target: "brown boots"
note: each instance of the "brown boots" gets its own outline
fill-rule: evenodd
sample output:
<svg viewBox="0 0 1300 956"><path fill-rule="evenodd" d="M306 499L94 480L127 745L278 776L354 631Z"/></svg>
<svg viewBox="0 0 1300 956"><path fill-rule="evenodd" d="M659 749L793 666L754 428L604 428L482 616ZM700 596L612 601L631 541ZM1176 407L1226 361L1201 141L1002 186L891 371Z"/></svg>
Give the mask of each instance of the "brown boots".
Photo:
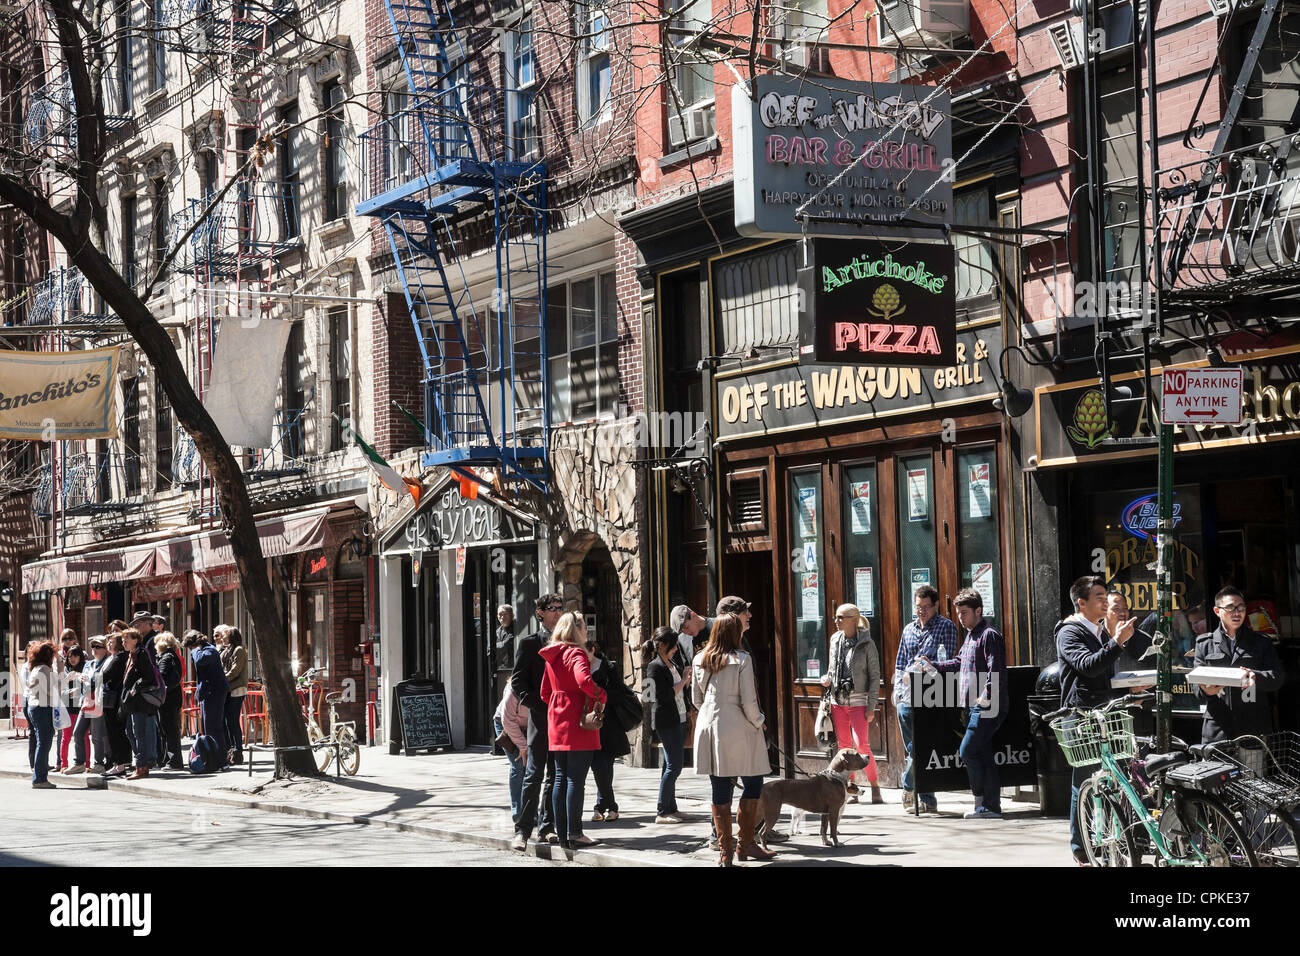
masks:
<svg viewBox="0 0 1300 956"><path fill-rule="evenodd" d="M775 853L760 846L754 839L760 801L756 799L741 799L739 803L739 835L740 843L737 856L742 860L752 859L762 861L770 860L775 857Z"/></svg>
<svg viewBox="0 0 1300 956"><path fill-rule="evenodd" d="M714 828L716 832L720 851L719 866L733 866L732 858L735 847L735 841L732 834L732 817L730 805L715 805L711 806Z"/></svg>

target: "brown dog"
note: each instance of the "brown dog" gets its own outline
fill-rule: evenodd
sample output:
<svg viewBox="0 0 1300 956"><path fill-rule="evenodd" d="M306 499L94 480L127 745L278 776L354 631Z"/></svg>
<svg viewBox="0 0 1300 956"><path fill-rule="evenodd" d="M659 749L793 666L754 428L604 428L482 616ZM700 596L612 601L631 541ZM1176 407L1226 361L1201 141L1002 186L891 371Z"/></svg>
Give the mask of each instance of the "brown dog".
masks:
<svg viewBox="0 0 1300 956"><path fill-rule="evenodd" d="M860 753L846 747L834 755L826 771L810 777L768 781L762 788L758 815L763 824L759 831L759 841L766 849L766 835L775 826L783 806L790 805L809 813L821 814L821 836L824 846L838 846L838 821L846 802L848 778L853 771L865 769L867 761Z"/></svg>

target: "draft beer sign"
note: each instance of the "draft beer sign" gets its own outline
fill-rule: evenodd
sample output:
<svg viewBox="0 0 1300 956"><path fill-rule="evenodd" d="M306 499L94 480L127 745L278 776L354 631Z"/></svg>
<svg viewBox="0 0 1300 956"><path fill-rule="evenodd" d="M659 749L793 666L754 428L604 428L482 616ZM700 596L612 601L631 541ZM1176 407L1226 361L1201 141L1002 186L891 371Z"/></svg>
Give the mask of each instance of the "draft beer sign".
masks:
<svg viewBox="0 0 1300 956"><path fill-rule="evenodd" d="M802 312L800 318L800 363L925 367L952 366L956 360L954 249L949 244L884 242L876 240L809 239L805 244L805 263L800 275Z"/></svg>

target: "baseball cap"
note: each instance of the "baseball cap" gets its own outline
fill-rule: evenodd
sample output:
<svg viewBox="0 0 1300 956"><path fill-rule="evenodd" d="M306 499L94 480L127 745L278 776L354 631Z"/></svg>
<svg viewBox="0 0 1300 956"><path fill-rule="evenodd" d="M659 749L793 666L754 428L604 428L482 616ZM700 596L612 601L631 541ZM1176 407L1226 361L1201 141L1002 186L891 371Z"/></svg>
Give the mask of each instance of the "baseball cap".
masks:
<svg viewBox="0 0 1300 956"><path fill-rule="evenodd" d="M716 613L719 615L727 613L736 614L742 613L751 607L751 603L738 596L726 596L718 602Z"/></svg>
<svg viewBox="0 0 1300 956"><path fill-rule="evenodd" d="M685 605L678 605L673 608L670 615L670 627L675 631L680 631L684 625L690 618L693 612L689 606Z"/></svg>

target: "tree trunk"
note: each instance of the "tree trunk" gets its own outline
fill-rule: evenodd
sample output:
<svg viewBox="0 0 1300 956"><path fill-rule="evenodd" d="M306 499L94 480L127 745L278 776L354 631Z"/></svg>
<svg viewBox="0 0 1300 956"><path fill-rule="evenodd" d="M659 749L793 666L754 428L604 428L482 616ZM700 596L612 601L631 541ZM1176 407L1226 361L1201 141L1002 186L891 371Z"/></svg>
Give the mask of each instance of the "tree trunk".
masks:
<svg viewBox="0 0 1300 956"><path fill-rule="evenodd" d="M142 348L168 397L179 422L186 428L214 481L222 513L253 624L253 637L262 666L265 691L273 738L278 746L306 747L308 739L291 672L279 604L271 588L250 501L240 469L229 446L202 405L190 383L170 336L102 252L87 244L77 248L59 238L85 279L122 320L132 338ZM290 750L279 765L291 773L310 775L318 773L314 754L305 750Z"/></svg>

